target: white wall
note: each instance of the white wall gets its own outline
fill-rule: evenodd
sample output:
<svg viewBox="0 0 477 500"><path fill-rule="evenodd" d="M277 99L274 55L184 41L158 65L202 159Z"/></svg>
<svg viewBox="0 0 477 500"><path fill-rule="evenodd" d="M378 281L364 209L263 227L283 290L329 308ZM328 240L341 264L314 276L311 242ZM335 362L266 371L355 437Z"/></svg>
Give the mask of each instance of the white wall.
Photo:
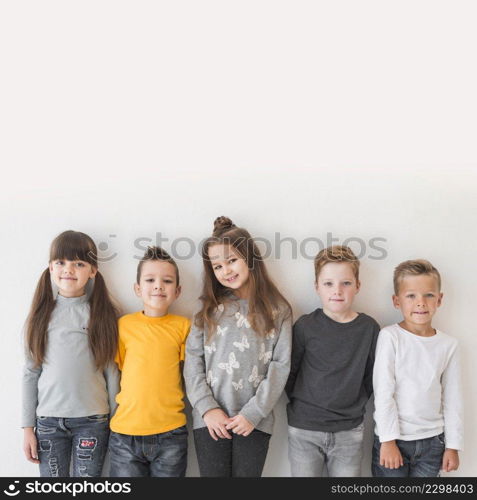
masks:
<svg viewBox="0 0 477 500"><path fill-rule="evenodd" d="M477 432L472 424L476 413L477 343L474 320L476 263L477 107L474 53L477 37L473 21L476 9L474 1L255 1L95 2L2 2L0 9L0 66L4 72L0 84L1 226L2 244L0 305L4 323L1 332L2 360L0 372L2 448L0 476L37 475L37 468L24 460L21 449L20 406L21 330L37 279L47 263L49 242L61 231L73 227L109 245L103 256L119 254L100 268L126 313L141 307L131 292L136 268L134 240L139 237L191 238L197 242L210 233L214 217L225 214L257 236L274 240L276 232L299 242L312 236L326 241L327 233L338 239L384 237L385 259L370 259L380 253L368 247L362 261L362 289L356 300L358 309L375 317L383 325L400 319L390 302L393 266L406 258L423 257L432 261L443 274L444 302L434 324L458 338L462 346L466 407L466 446L457 475L474 476L477 469ZM292 303L296 317L319 306L313 290L313 261L293 255L285 242L280 257L267 259L271 274ZM284 398L277 407L277 424L264 472L271 476L289 476ZM173 308L177 314L192 315L200 288L201 262L197 255L179 262L184 292ZM368 476L372 427L368 414L366 452L362 473ZM188 475L198 474L192 443Z"/></svg>

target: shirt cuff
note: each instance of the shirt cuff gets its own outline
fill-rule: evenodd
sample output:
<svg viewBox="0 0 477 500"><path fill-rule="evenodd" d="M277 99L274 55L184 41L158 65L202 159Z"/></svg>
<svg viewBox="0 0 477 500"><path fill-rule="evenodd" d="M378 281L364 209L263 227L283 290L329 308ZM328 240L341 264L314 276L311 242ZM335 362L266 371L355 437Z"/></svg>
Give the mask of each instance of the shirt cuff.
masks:
<svg viewBox="0 0 477 500"><path fill-rule="evenodd" d="M380 443L386 442L399 439L400 437L400 435L392 434L389 435L379 436L378 435Z"/></svg>
<svg viewBox="0 0 477 500"><path fill-rule="evenodd" d="M240 414L246 418L254 427L258 427L257 426L263 418L263 415L255 409L249 408L244 408L238 413Z"/></svg>
<svg viewBox="0 0 477 500"><path fill-rule="evenodd" d="M210 409L220 408L220 406L215 400L212 396L206 396L196 403L195 408L199 413L201 417L203 417L207 411L212 410Z"/></svg>

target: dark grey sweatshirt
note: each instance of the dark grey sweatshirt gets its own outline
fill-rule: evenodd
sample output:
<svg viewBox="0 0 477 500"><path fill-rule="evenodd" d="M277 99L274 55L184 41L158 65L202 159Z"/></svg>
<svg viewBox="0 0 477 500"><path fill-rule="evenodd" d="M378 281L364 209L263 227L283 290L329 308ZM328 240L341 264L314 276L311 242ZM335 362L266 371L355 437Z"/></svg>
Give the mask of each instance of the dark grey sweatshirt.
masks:
<svg viewBox="0 0 477 500"><path fill-rule="evenodd" d="M354 428L362 422L367 402L372 393L372 377L376 344L380 328L377 321L362 312L353 320L347 323L336 322L324 314L323 310L319 308L309 314L301 316L296 322L293 328L293 340L291 370L285 389L290 401L287 407L288 421L290 426L302 429L326 432L335 432Z"/></svg>

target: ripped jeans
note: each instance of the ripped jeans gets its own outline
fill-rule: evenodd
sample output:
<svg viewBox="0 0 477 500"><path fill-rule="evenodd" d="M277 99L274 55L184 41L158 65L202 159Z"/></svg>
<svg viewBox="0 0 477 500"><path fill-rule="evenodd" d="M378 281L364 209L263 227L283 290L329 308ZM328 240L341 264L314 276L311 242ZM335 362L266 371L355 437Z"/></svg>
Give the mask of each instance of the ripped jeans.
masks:
<svg viewBox="0 0 477 500"><path fill-rule="evenodd" d="M75 418L37 417L36 435L38 443L38 454L40 462L40 477L70 477L71 457L73 464L73 477L97 477L101 476L104 459L107 450L109 434L109 414Z"/></svg>

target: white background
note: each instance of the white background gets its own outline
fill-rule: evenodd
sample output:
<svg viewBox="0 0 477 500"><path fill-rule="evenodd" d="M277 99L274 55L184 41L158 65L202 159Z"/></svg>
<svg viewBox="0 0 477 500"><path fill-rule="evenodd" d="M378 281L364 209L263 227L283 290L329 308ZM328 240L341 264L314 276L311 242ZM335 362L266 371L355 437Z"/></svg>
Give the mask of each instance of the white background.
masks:
<svg viewBox="0 0 477 500"><path fill-rule="evenodd" d="M328 232L341 243L347 238L385 238L385 258L376 260L369 257L383 254L366 246L362 262L362 289L356 300L356 308L373 316L383 325L400 320L391 303L393 268L402 260L421 257L431 260L443 274L444 301L434 325L458 338L462 348L466 406L465 447L457 475L474 476L477 470L475 416L476 412L477 342L475 330L477 138L476 7L473 1L402 0L320 1L97 1L2 1L0 11L1 256L1 431L0 476L37 475L37 467L24 461L21 449L20 411L21 331L37 280L47 264L49 243L64 229L82 230L108 246L103 256L118 255L100 267L112 292L127 313L141 308L132 291L136 262L135 238L156 238L157 231L170 240L163 245L170 251L173 238L188 237L197 242L210 234L214 217L225 214L257 236L274 240L275 232L298 241L313 237L325 241ZM282 243L280 259L275 253L266 260L271 274L293 306L296 317L320 305L313 291L313 264L303 254L293 258L289 243ZM189 316L195 310L201 283L201 262L198 255L179 261L184 292L172 311ZM277 407L277 421L264 475L289 476L284 396ZM368 476L372 430L369 412L363 474ZM188 475L199 474L191 442ZM310 255L318 250L311 244L305 248Z"/></svg>

